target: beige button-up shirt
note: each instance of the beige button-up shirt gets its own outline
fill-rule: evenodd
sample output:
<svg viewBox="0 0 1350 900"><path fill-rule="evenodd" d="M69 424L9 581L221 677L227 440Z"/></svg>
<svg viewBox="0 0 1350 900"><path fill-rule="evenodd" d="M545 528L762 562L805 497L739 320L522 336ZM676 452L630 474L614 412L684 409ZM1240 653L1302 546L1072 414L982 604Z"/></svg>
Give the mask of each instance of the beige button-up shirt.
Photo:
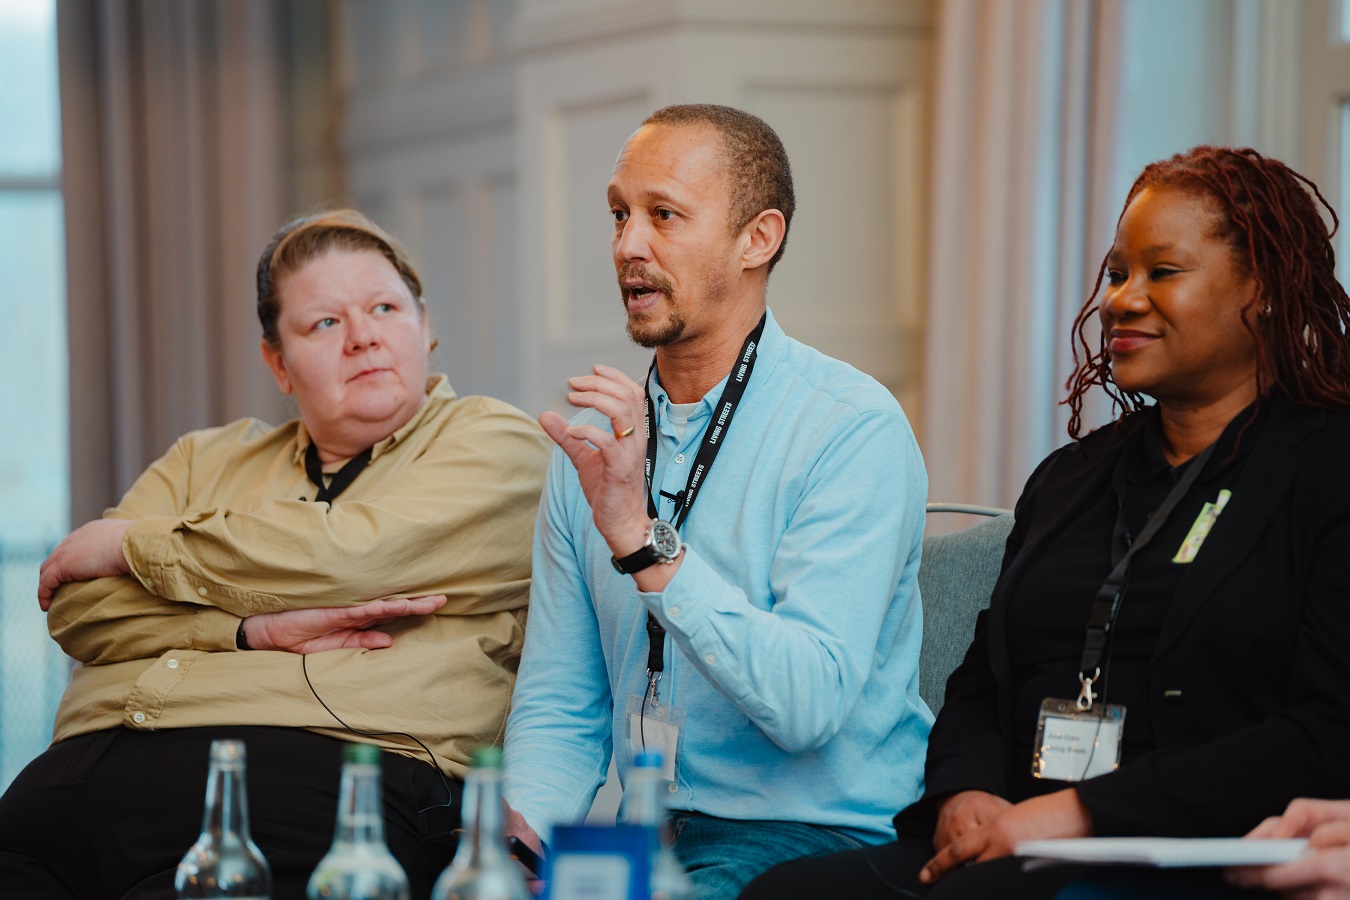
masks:
<svg viewBox="0 0 1350 900"><path fill-rule="evenodd" d="M370 464L334 502L317 502L303 463L310 437L297 421L273 429L253 419L187 434L144 473L108 517L136 520L123 541L133 575L65 585L57 594L48 615L49 631L78 664L58 710L55 740L118 726L144 730L222 725L296 726L425 758L415 743L404 736L360 737L342 727L335 715L357 731L411 733L429 747L444 770L463 775L474 747L501 740L522 641L529 587L532 528L551 442L531 419L508 404L482 397L457 399L443 375L429 379L427 401L411 421L374 447ZM299 654L235 650L235 634L241 617L283 609L350 605L377 598L446 594L450 601L437 613L380 626L395 637L390 649L340 649L308 656L308 686Z"/></svg>

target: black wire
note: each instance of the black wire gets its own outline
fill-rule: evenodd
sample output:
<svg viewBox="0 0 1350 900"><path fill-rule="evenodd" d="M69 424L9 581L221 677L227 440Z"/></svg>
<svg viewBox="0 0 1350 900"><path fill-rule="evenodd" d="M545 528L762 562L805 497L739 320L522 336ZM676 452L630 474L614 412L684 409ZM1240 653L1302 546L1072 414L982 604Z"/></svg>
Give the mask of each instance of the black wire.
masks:
<svg viewBox="0 0 1350 900"><path fill-rule="evenodd" d="M881 873L872 859L867 855L865 851L860 851L864 861L873 874L880 882L883 886L892 892L905 897L914 898L918 898L922 896L918 893L902 887L891 882Z"/></svg>
<svg viewBox="0 0 1350 900"><path fill-rule="evenodd" d="M649 675L647 686L644 692L640 712L639 723L640 741L643 752L646 752L645 731L645 716L648 699L651 693L653 687L654 681Z"/></svg>
<svg viewBox="0 0 1350 900"><path fill-rule="evenodd" d="M419 813L432 809L453 807L454 795L444 773L437 763L435 757L424 743L414 735L405 732L391 731L361 731L349 725L333 711L318 693L309 677L307 669L307 655L302 655L302 672L309 688L314 697L333 718L347 730L353 734L372 737L379 736L399 736L406 737L413 741L425 752L432 767L439 777L447 795L447 802L420 809Z"/></svg>

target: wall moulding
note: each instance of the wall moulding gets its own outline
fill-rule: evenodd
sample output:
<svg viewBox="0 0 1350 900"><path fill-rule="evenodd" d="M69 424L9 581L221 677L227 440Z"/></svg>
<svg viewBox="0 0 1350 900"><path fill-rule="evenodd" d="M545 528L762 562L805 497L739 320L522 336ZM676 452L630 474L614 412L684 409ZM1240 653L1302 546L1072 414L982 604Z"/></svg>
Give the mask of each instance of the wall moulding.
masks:
<svg viewBox="0 0 1350 900"><path fill-rule="evenodd" d="M886 30L901 31L908 30L929 31L934 21L932 0L811 0L584 0L522 0L513 31L513 43L518 51L537 51L610 38L627 33L660 31L682 26L706 26L724 28L743 26L879 33Z"/></svg>

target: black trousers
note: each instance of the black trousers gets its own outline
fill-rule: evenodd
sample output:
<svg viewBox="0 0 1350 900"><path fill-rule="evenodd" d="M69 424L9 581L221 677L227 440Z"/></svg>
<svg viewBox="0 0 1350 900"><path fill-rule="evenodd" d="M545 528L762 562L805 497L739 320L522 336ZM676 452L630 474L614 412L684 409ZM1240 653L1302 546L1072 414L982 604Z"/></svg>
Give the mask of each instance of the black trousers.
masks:
<svg viewBox="0 0 1350 900"><path fill-rule="evenodd" d="M271 865L275 900L303 899L309 875L332 843L344 742L298 729L263 727L214 727L143 732L120 728L84 735L53 745L23 770L0 800L0 898L40 900L172 900L175 867L201 830L211 740L226 738L244 740L247 754L247 783L251 834ZM425 898L452 855L460 822L462 781L442 777L430 764L384 752L382 762L386 841L410 877L413 898Z"/></svg>
<svg viewBox="0 0 1350 900"><path fill-rule="evenodd" d="M908 838L896 842L782 864L766 872L750 884L741 895L741 900L818 900L822 898L848 898L852 900L892 900L896 898L922 898L926 900L1135 900L1260 900L1274 895L1261 891L1243 891L1226 884L1216 869L1151 869L1131 867L1046 864L1010 857L955 869L933 886L920 886L917 874L934 852L929 838Z"/></svg>

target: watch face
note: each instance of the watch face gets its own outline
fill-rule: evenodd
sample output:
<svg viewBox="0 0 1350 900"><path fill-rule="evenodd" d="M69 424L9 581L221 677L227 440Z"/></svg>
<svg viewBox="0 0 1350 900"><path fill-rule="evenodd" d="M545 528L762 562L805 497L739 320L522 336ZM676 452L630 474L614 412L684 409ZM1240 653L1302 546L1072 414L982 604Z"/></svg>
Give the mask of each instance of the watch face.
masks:
<svg viewBox="0 0 1350 900"><path fill-rule="evenodd" d="M656 520L651 523L652 546L660 556L666 559L673 559L679 555L681 544L679 533L673 525L662 520Z"/></svg>

